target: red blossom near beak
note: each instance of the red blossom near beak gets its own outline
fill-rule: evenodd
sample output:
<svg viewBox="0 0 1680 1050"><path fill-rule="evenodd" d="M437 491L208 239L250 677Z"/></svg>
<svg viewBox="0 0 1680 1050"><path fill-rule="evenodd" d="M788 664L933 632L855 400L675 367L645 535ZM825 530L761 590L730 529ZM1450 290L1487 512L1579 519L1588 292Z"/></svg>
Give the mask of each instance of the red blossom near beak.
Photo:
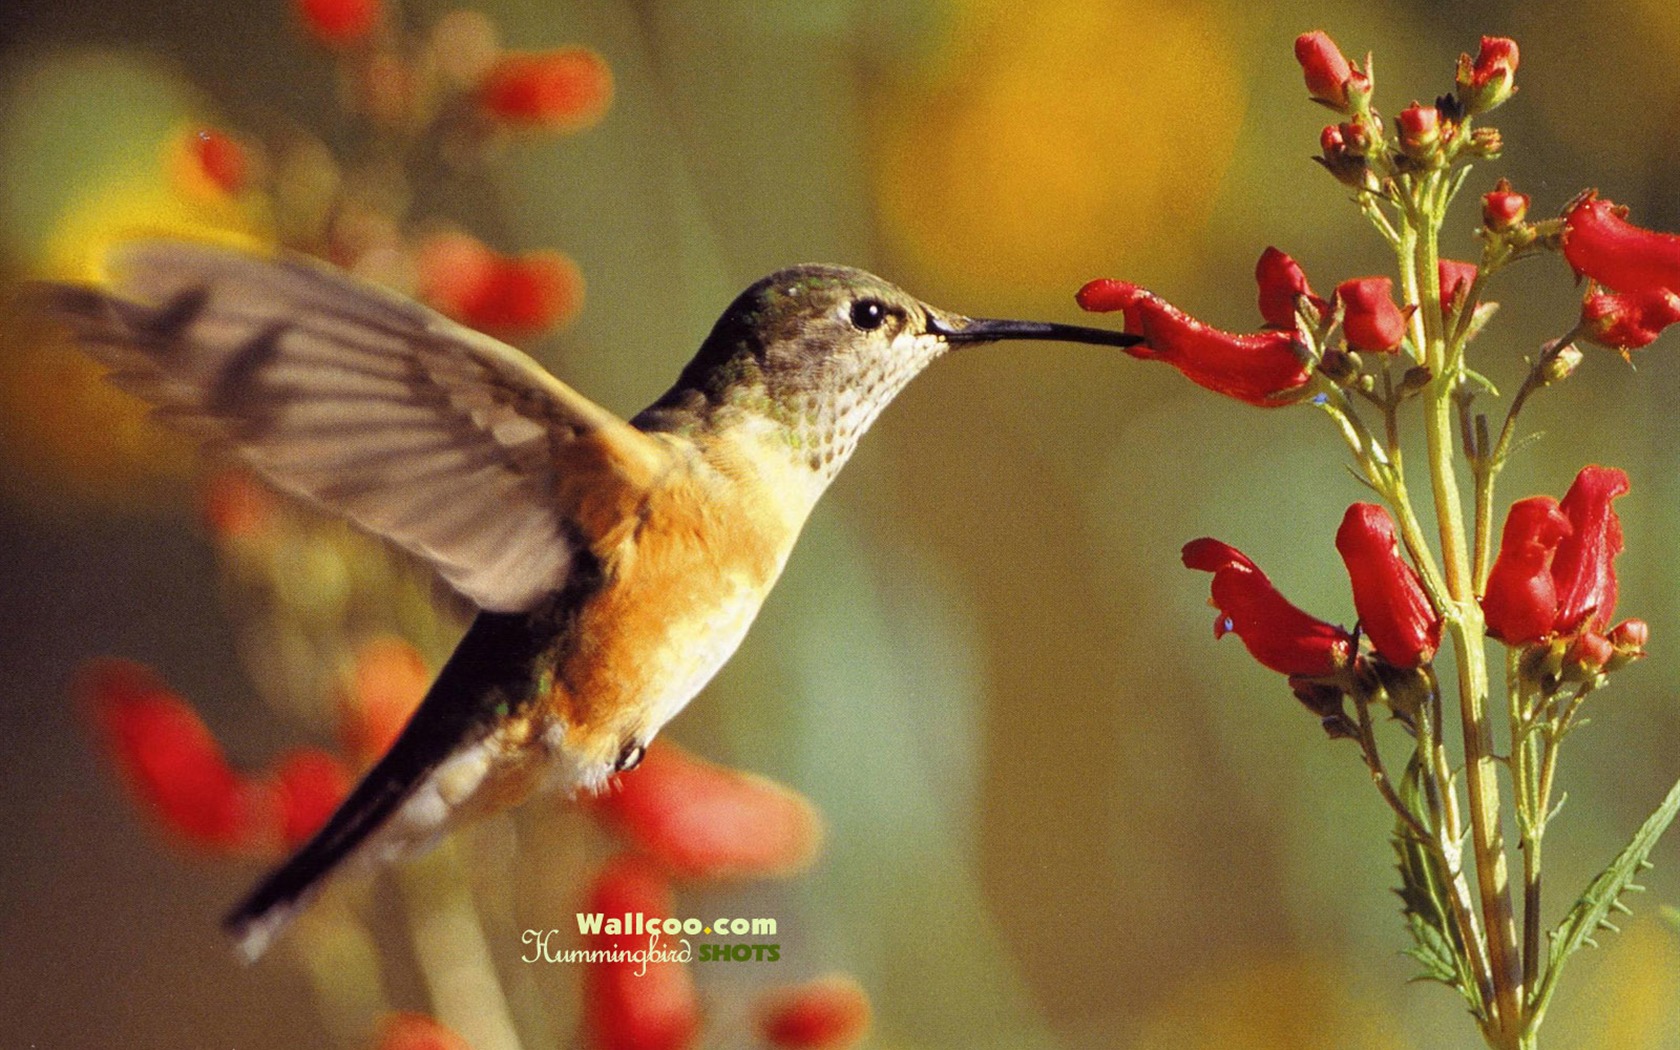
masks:
<svg viewBox="0 0 1680 1050"><path fill-rule="evenodd" d="M381 1024L375 1044L376 1050L472 1050L468 1043L459 1035L433 1018L419 1013L404 1012L390 1015Z"/></svg>
<svg viewBox="0 0 1680 1050"><path fill-rule="evenodd" d="M346 47L368 38L383 16L382 0L296 0L296 10L305 28L319 43L332 48Z"/></svg>
<svg viewBox="0 0 1680 1050"><path fill-rule="evenodd" d="M1294 42L1294 54L1301 65L1309 96L1341 112L1350 112L1358 94L1369 94L1369 81L1365 74L1355 71L1333 40L1323 30L1301 34Z"/></svg>
<svg viewBox="0 0 1680 1050"><path fill-rule="evenodd" d="M91 663L81 674L75 691L90 712L103 743L132 795L171 833L191 845L219 855L243 855L260 849L268 839L274 801L262 787L247 781L229 765L220 746L195 711L145 667L128 661L108 660Z"/></svg>
<svg viewBox="0 0 1680 1050"><path fill-rule="evenodd" d="M1298 298L1304 296L1321 315L1328 311L1328 303L1313 294L1303 270L1295 260L1275 247L1267 247L1257 262L1255 275L1259 291L1258 300L1259 310L1268 327L1291 331L1296 328L1296 306Z"/></svg>
<svg viewBox="0 0 1680 1050"><path fill-rule="evenodd" d="M1483 223L1487 229L1497 232L1507 231L1521 225L1525 220L1531 200L1528 195L1514 191L1508 180L1501 178L1493 190L1483 196Z"/></svg>
<svg viewBox="0 0 1680 1050"><path fill-rule="evenodd" d="M1559 602L1555 630L1562 635L1582 629L1601 633L1608 625L1615 606L1618 591L1613 561L1623 548L1622 527L1611 503L1631 489L1626 475L1620 469L1589 465L1580 471L1559 506L1573 529L1559 544L1553 566Z"/></svg>
<svg viewBox="0 0 1680 1050"><path fill-rule="evenodd" d="M601 795L594 805L635 849L675 876L712 879L789 874L808 866L819 852L824 834L821 818L810 802L788 789L763 778L702 761L672 743L656 742L636 769L619 777L615 788Z"/></svg>
<svg viewBox="0 0 1680 1050"><path fill-rule="evenodd" d="M487 73L476 91L479 108L491 119L506 126L549 132L577 131L597 123L609 107L613 93L611 68L600 55L584 47L569 47L538 53L510 53L501 57Z"/></svg>
<svg viewBox="0 0 1680 1050"><path fill-rule="evenodd" d="M1456 79L1457 95L1463 110L1470 115L1485 112L1507 101L1515 91L1514 76L1519 64L1519 50L1516 42L1508 38L1482 36L1478 53L1473 61L1468 55L1461 55Z"/></svg>
<svg viewBox="0 0 1680 1050"><path fill-rule="evenodd" d="M1343 307L1343 333L1351 349L1363 352L1392 352L1400 346L1405 334L1407 315L1392 300L1392 279L1385 277L1364 277L1341 282L1334 294Z"/></svg>
<svg viewBox="0 0 1680 1050"><path fill-rule="evenodd" d="M1402 152L1411 157L1423 157L1438 147L1441 140L1440 114L1437 108L1414 102L1398 114L1397 121L1399 142Z"/></svg>
<svg viewBox="0 0 1680 1050"><path fill-rule="evenodd" d="M273 779L273 792L278 801L281 840L288 849L299 847L318 831L347 796L352 785L350 773L339 759L319 749L305 748L293 752L278 762Z"/></svg>
<svg viewBox="0 0 1680 1050"><path fill-rule="evenodd" d="M1348 571L1361 628L1383 660L1400 669L1411 669L1430 660L1438 648L1442 624L1424 591L1417 572L1401 557L1395 526L1387 510L1375 504L1355 503L1348 508L1336 537L1336 545Z"/></svg>
<svg viewBox="0 0 1680 1050"><path fill-rule="evenodd" d="M536 334L573 319L582 306L583 278L575 262L556 252L538 251L515 257L502 256L466 234L438 234L426 240L418 251L419 296L442 312L470 326L494 334L512 337Z"/></svg>
<svg viewBox="0 0 1680 1050"><path fill-rule="evenodd" d="M1568 206L1564 218L1563 254L1575 272L1613 290L1630 295L1652 295L1667 291L1680 292L1680 236L1635 226L1624 219L1627 210L1597 196L1596 191L1587 191Z"/></svg>
<svg viewBox="0 0 1680 1050"><path fill-rule="evenodd" d="M1481 602L1489 634L1511 646L1533 643L1550 633L1557 618L1558 596L1552 569L1558 545L1574 529L1555 499L1548 496L1535 496L1513 503L1507 514L1498 555L1489 573Z"/></svg>
<svg viewBox="0 0 1680 1050"><path fill-rule="evenodd" d="M1259 407L1275 407L1279 397L1308 383L1312 373L1298 355L1293 331L1268 331L1250 334L1231 334L1202 323L1134 284L1102 278L1086 284L1076 296L1081 307L1091 312L1125 311L1126 331L1143 337L1144 342L1125 350L1139 359L1164 361L1202 387Z"/></svg>
<svg viewBox="0 0 1680 1050"><path fill-rule="evenodd" d="M832 975L795 986L773 990L761 998L755 1010L758 1031L763 1041L777 1050L842 1050L857 1045L868 1032L871 1013L868 998L856 981L845 975Z"/></svg>
<svg viewBox="0 0 1680 1050"><path fill-rule="evenodd" d="M1346 631L1309 615L1287 601L1258 567L1237 549L1213 538L1200 538L1185 545L1181 554L1185 567L1213 573L1210 602L1221 612L1215 620L1215 638L1235 632L1259 663L1284 675L1311 678L1329 676L1346 667L1353 653L1353 639Z"/></svg>
<svg viewBox="0 0 1680 1050"><path fill-rule="evenodd" d="M1443 258L1438 261L1438 273L1443 317L1450 317L1453 312L1455 301L1460 294L1468 295L1480 268L1473 263Z"/></svg>
<svg viewBox="0 0 1680 1050"><path fill-rule="evenodd" d="M1680 295L1662 288L1654 292L1640 293L1593 293L1585 297L1582 304L1581 320L1586 340L1601 346L1622 351L1643 348L1658 338L1665 328L1680 321Z"/></svg>
<svg viewBox="0 0 1680 1050"><path fill-rule="evenodd" d="M644 963L627 960L588 963L583 974L585 1027L589 1046L601 1050L676 1050L693 1045L700 1026L700 1010L694 978L686 965L675 961L649 959ZM664 876L638 858L623 856L609 861L592 885L581 910L613 917L636 913L661 918L674 915L670 887ZM648 934L588 937L582 948L634 952L649 949ZM676 939L660 933L659 950L681 951Z"/></svg>

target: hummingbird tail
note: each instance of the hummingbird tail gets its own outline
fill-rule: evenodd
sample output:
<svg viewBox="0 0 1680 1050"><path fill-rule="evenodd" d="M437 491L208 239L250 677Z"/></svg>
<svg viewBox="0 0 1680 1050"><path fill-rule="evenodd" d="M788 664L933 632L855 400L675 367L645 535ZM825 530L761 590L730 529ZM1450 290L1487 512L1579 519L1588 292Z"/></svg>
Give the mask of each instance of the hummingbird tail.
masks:
<svg viewBox="0 0 1680 1050"><path fill-rule="evenodd" d="M498 701L525 694L510 690L516 674L529 671L533 640L527 615L480 612L390 750L372 768L316 834L281 865L270 872L222 921L244 960L254 962L290 920L314 897L331 873L354 856L371 854L374 841L383 847L377 853L392 856L428 845L445 829L453 807L438 793L435 774L458 763L473 767L477 778L465 781L470 791L490 768L486 741Z"/></svg>

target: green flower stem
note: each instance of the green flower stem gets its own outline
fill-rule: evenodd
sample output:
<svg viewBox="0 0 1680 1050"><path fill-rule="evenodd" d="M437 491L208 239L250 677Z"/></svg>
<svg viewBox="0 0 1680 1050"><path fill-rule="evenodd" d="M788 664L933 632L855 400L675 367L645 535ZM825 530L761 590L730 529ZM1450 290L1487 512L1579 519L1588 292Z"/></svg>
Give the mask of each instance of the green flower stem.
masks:
<svg viewBox="0 0 1680 1050"><path fill-rule="evenodd" d="M1456 657L1473 846L1495 998L1496 1020L1492 1028L1505 1046L1517 1046L1523 1026L1521 1003L1521 969L1500 818L1499 790L1491 725L1485 705L1489 694L1482 616L1476 597L1453 456L1455 374L1448 374L1440 304L1438 232L1444 210L1445 185L1437 173L1409 182L1411 205L1402 229L1400 266L1406 301L1417 305L1411 319L1413 337L1434 377L1425 392L1426 441L1449 604L1441 612Z"/></svg>

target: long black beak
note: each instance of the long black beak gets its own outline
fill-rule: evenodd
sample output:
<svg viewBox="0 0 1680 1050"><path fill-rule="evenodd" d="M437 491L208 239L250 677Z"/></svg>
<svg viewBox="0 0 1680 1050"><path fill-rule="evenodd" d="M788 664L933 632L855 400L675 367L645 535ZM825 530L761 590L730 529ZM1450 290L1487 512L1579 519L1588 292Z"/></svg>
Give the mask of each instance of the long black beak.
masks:
<svg viewBox="0 0 1680 1050"><path fill-rule="evenodd" d="M952 345L1010 340L1048 340L1122 347L1132 346L1142 342L1142 337L1129 333L1056 323L993 319L975 319L949 318L929 313L928 332L941 336Z"/></svg>

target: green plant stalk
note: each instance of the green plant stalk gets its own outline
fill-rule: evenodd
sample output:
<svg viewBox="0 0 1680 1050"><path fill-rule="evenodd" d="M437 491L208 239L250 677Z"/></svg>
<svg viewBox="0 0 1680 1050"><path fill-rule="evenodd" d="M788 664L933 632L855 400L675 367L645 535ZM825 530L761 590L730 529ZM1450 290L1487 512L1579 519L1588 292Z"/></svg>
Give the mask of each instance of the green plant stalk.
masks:
<svg viewBox="0 0 1680 1050"><path fill-rule="evenodd" d="M1508 1047L1518 1046L1523 1028L1520 963L1501 826L1498 779L1486 702L1489 693L1482 617L1476 599L1453 455L1455 420L1453 396L1458 376L1444 374L1446 345L1441 326L1438 233L1444 210L1444 185L1438 173L1414 180L1401 237L1400 266L1406 301L1418 305L1411 319L1415 340L1434 376L1424 394L1426 442L1449 605L1443 611L1444 627L1456 654L1472 837L1497 1017L1492 1029Z"/></svg>

